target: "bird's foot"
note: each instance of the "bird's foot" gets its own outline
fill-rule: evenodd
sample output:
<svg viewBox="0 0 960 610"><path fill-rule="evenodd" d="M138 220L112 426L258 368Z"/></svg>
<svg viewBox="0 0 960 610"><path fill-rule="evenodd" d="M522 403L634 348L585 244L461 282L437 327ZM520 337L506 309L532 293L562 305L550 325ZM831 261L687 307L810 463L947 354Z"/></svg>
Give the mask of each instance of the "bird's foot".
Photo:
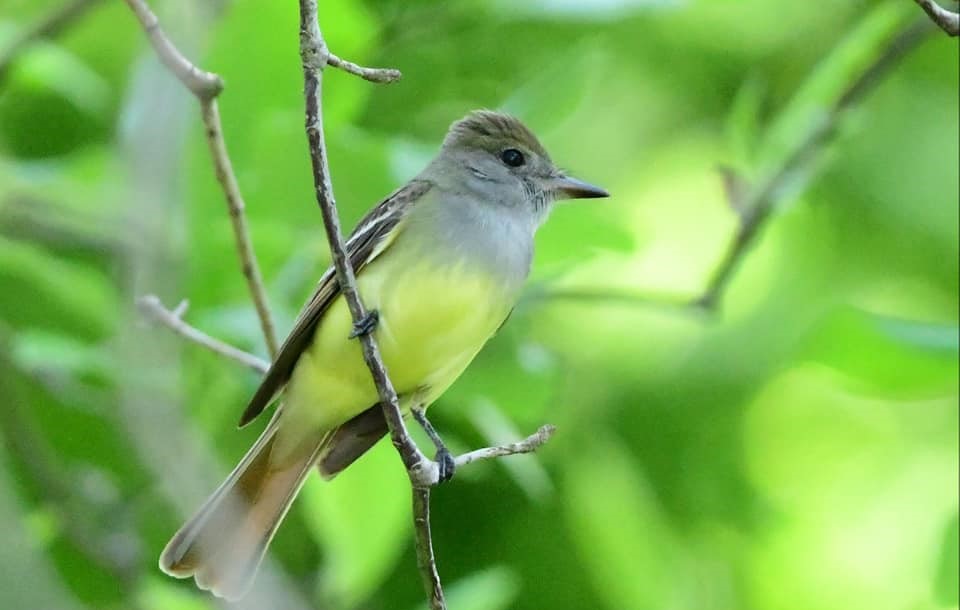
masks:
<svg viewBox="0 0 960 610"><path fill-rule="evenodd" d="M373 332L379 324L379 313L377 309L372 309L361 319L355 322L349 336L351 339L367 335Z"/></svg>
<svg viewBox="0 0 960 610"><path fill-rule="evenodd" d="M456 469L455 459L451 452L446 447L442 447L437 450L434 460L438 463L439 473L438 483L444 483L452 479Z"/></svg>

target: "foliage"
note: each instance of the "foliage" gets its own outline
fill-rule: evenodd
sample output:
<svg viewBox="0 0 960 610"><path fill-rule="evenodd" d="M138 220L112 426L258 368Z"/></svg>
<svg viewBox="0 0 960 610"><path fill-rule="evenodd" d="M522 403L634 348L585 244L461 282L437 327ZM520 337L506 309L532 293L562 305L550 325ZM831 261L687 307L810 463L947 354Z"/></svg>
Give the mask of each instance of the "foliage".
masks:
<svg viewBox="0 0 960 610"><path fill-rule="evenodd" d="M958 59L956 43L934 30L843 123L832 143L794 183L738 271L717 315L700 315L656 295L698 295L736 228L715 167L734 166L748 182L768 175L897 32L925 16L909 0L817 2L468 1L334 0L321 3L321 23L330 46L345 59L402 69L401 83L378 87L331 69L325 78L325 117L334 183L346 225L424 164L450 121L475 107L504 108L520 115L542 136L556 161L614 193L613 199L564 205L541 232L531 289L509 323L431 413L453 448L467 449L555 423L559 435L536 456L468 468L435 494L433 511L440 566L455 610L610 608L922 610L957 606L958 424ZM138 321L133 296L156 291L169 304L190 299L189 322L246 350L265 352L235 257L228 217L208 159L195 101L157 63L123 2L104 2L56 40L32 44L0 80L0 426L0 607L194 609L216 606L206 595L157 573L158 549L250 444L257 430L236 431L234 425L256 376ZM156 3L162 22L186 52L227 80L220 109L279 329L287 328L327 262L303 134L296 2ZM407 482L388 443L334 482L311 481L278 536L260 585L272 608L416 609L423 604L411 547ZM59 1L0 0L0 49ZM574 298L587 293L634 294L634 298Z"/></svg>

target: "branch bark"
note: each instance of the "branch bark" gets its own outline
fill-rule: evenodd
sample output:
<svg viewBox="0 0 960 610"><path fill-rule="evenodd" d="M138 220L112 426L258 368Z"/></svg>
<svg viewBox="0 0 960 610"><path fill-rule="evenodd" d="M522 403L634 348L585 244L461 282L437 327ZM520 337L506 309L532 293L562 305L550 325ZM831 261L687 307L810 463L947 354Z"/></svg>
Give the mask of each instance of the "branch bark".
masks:
<svg viewBox="0 0 960 610"><path fill-rule="evenodd" d="M217 179L221 186L231 220L241 269L257 313L265 343L271 359L277 355L278 347L275 330L258 262L253 249L245 214L245 204L226 147L216 98L223 90L223 82L219 75L200 69L187 59L170 40L162 29L156 16L150 9L144 0L125 0L136 16L160 60L199 101L207 140Z"/></svg>
<svg viewBox="0 0 960 610"><path fill-rule="evenodd" d="M322 74L331 57L319 28L316 0L300 0L300 52L304 78L305 114L305 128L308 141L316 199L321 211L339 286L355 323L364 319L368 313L362 302L357 288L355 274L346 251L329 172L321 115ZM388 375L372 332L360 336L364 358L376 386L393 445L397 450L411 480L417 561L432 610L445 610L446 604L433 550L429 511L431 486L439 480L439 467L423 455L408 433L402 416L396 391ZM433 472L433 481L423 475L425 469ZM424 464L431 464L432 468L424 468Z"/></svg>
<svg viewBox="0 0 960 610"><path fill-rule="evenodd" d="M960 33L960 13L951 11L941 6L934 0L914 0L926 13L934 23L950 36L957 37Z"/></svg>
<svg viewBox="0 0 960 610"><path fill-rule="evenodd" d="M156 295L146 295L137 299L136 303L138 308L144 316L153 321L162 324L183 338L225 358L235 361L263 375L269 368L269 362L217 339L199 330L185 322L182 317L187 307L187 302L183 301L178 307L173 310L166 309Z"/></svg>

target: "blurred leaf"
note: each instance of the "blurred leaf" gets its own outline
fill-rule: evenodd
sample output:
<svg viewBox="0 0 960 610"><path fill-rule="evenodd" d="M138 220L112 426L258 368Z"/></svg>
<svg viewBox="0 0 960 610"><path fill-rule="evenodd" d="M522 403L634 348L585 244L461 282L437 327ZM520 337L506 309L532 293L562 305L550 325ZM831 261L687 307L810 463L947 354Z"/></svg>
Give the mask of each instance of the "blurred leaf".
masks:
<svg viewBox="0 0 960 610"><path fill-rule="evenodd" d="M515 573L506 567L499 566L487 569L458 580L443 587L448 608L459 610L506 610L512 607L518 595L520 587ZM418 610L424 610L428 607L426 602L417 606Z"/></svg>
<svg viewBox="0 0 960 610"><path fill-rule="evenodd" d="M209 594L197 592L189 592L169 579L162 578L158 576L143 579L143 584L138 593L138 603L142 610L210 610L216 606L212 603L213 599Z"/></svg>
<svg viewBox="0 0 960 610"><path fill-rule="evenodd" d="M489 344L478 356L461 378L439 399L442 403L456 405L469 405L489 403L509 413L515 421L527 424L538 420L556 392L555 385L559 372L555 361L549 351L542 345L533 341L526 341L520 345L516 344L513 335L516 329L509 330L505 328L502 335ZM443 412L468 413L467 409L447 409ZM517 320L508 321L517 324ZM537 356L530 357L531 352Z"/></svg>
<svg viewBox="0 0 960 610"><path fill-rule="evenodd" d="M101 374L107 371L112 364L98 347L77 341L74 337L62 334L28 330L16 334L12 341L11 356L23 369L33 371L56 370L74 375Z"/></svg>
<svg viewBox="0 0 960 610"><path fill-rule="evenodd" d="M8 297L0 300L0 317L15 325L38 326L55 329L81 337L91 338L104 336L116 309L112 298L115 290L99 272L88 267L52 257L36 247L0 237L0 284Z"/></svg>
<svg viewBox="0 0 960 610"><path fill-rule="evenodd" d="M730 165L737 171L748 171L753 168L755 157L760 138L760 116L766 90L764 82L758 77L754 75L746 78L738 90L726 119L726 138L730 153ZM744 179L750 179L749 175Z"/></svg>
<svg viewBox="0 0 960 610"><path fill-rule="evenodd" d="M955 515L944 530L934 587L938 602L946 606L956 606L960 600L960 515Z"/></svg>
<svg viewBox="0 0 960 610"><path fill-rule="evenodd" d="M634 251L635 245L633 234L625 224L605 207L601 199L577 202L562 203L551 213L551 217L538 232L536 243L536 262L538 273L548 273L559 268L569 268L576 262L581 262L602 252L630 253Z"/></svg>
<svg viewBox="0 0 960 610"><path fill-rule="evenodd" d="M893 0L876 4L815 69L766 131L756 158L760 166L758 175L767 176L773 168L781 166L800 142L826 119L831 108L850 86L885 49L891 38L907 21L916 17L916 7L910 4Z"/></svg>
<svg viewBox="0 0 960 610"><path fill-rule="evenodd" d="M11 70L0 89L0 140L14 155L27 158L47 157L67 153L102 136L107 125L110 96L109 85L97 74L69 52L59 47L48 44L39 44L30 48Z"/></svg>
<svg viewBox="0 0 960 610"><path fill-rule="evenodd" d="M674 608L684 587L681 546L635 462L622 446L606 438L581 448L578 455L567 466L565 506L570 524L571 536L578 547L581 559L594 584L599 598L611 609L636 608Z"/></svg>
<svg viewBox="0 0 960 610"><path fill-rule="evenodd" d="M407 477L391 443L382 441L348 469L331 482L321 482L318 477L311 477L301 493L304 518L323 548L322 587L324 597L332 600L333 607L352 607L367 598L384 580L410 540L410 491Z"/></svg>
<svg viewBox="0 0 960 610"><path fill-rule="evenodd" d="M603 86L596 75L602 68L604 55L595 51L593 44L582 43L573 47L548 65L536 65L534 71L512 95L503 102L501 109L519 117L541 117L550 123L533 125L537 132L543 134L545 126L551 128L563 123L582 101L585 95L593 86Z"/></svg>
<svg viewBox="0 0 960 610"><path fill-rule="evenodd" d="M879 329L893 339L918 348L949 354L957 354L960 350L960 328L955 325L934 324L915 321L891 318L883 316L875 316Z"/></svg>
<svg viewBox="0 0 960 610"><path fill-rule="evenodd" d="M941 326L885 317L850 308L839 308L827 314L809 336L803 355L840 371L877 392L913 395L938 395L953 392L958 372L956 326L948 325Z"/></svg>

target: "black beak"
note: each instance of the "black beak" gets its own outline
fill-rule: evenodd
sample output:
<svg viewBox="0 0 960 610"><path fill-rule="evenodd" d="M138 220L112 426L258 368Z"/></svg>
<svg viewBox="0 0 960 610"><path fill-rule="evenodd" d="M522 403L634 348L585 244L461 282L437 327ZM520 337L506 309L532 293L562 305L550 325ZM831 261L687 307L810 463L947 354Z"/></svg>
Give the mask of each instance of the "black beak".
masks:
<svg viewBox="0 0 960 610"><path fill-rule="evenodd" d="M558 198L565 199L577 199L600 198L609 197L609 194L605 189L569 176L561 175L549 181L550 189L559 194Z"/></svg>

